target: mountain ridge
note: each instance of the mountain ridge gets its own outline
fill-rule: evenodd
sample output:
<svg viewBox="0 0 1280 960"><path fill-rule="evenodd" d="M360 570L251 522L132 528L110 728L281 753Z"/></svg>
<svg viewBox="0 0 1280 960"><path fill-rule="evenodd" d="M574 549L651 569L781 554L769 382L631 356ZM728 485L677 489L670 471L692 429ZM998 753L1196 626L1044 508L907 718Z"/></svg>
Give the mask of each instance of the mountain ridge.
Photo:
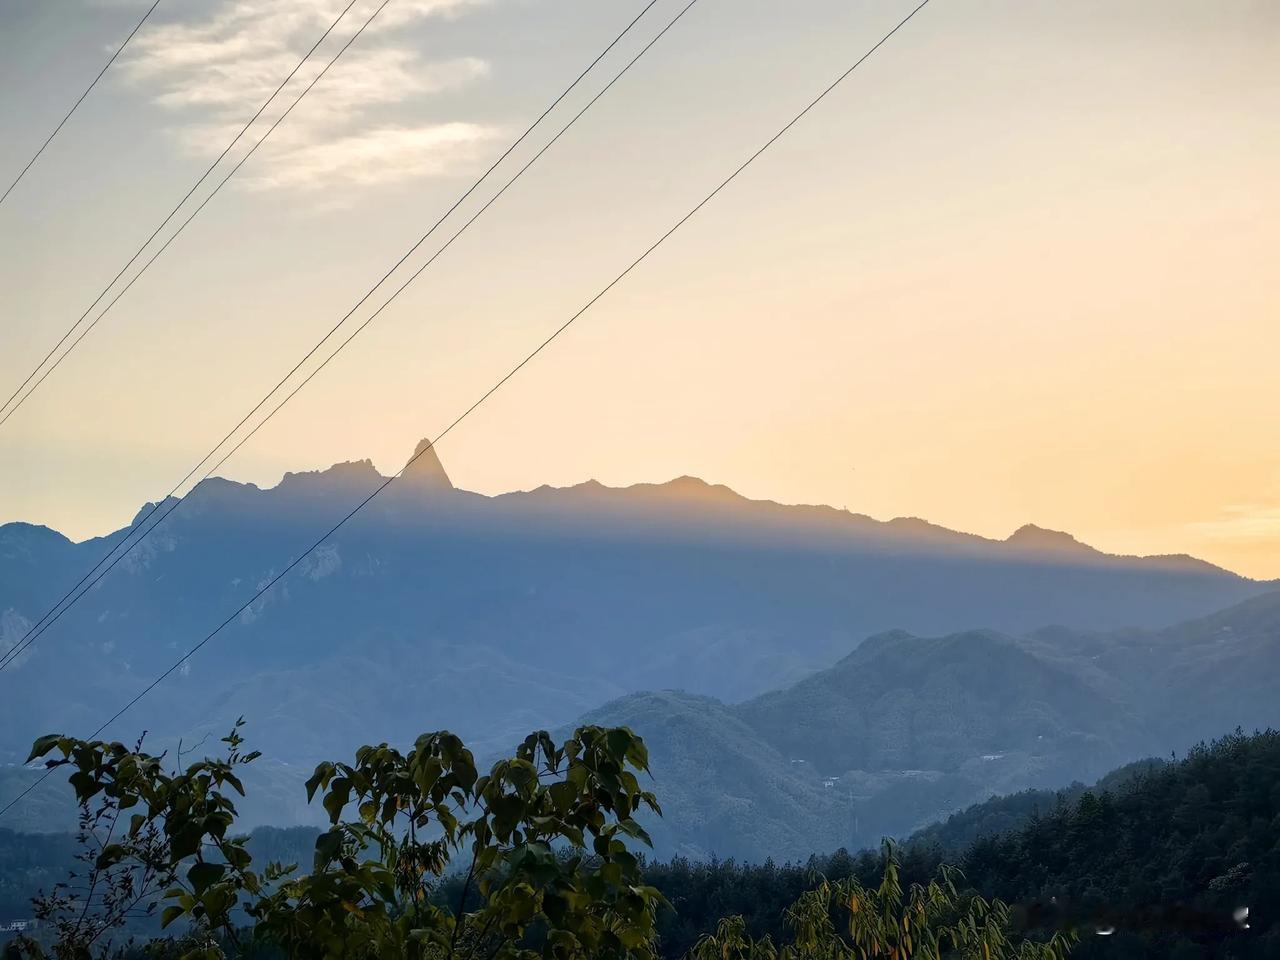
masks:
<svg viewBox="0 0 1280 960"><path fill-rule="evenodd" d="M479 498L497 504L539 505L549 499L571 495L592 501L590 505L577 500L572 506L579 510L588 505L614 506L629 499L704 510L708 505L729 509L763 510L774 517L787 513L789 519L841 525L840 533L878 534L905 545L999 550L1004 547L1020 556L1058 560L1069 557L1084 562L1117 562L1193 572L1217 572L1261 585L1280 582L1255 579L1188 554L1112 554L1082 542L1071 534L1027 522L1003 539L952 529L915 516L899 516L883 520L823 504L784 503L770 499L751 499L723 484L715 484L687 474L662 482L639 482L623 486L608 486L593 479L562 487L548 485L488 495L455 487L428 440L420 441L404 472L388 490L430 489ZM322 469L284 473L276 485L266 486L220 477L206 478L189 491L186 497L232 496L237 492L273 493L358 491L368 493L388 479L367 459L339 462ZM0 536L47 530L73 546L120 537L154 506L150 501L139 508L128 527L76 541L47 526L18 521L0 524Z"/></svg>

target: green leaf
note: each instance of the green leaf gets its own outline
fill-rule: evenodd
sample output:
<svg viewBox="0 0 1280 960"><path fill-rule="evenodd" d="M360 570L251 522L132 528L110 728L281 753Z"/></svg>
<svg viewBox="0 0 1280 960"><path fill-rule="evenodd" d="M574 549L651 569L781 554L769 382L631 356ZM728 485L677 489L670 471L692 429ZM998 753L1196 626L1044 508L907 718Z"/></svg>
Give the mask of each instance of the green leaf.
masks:
<svg viewBox="0 0 1280 960"><path fill-rule="evenodd" d="M336 824L339 820L343 809L349 800L350 796L350 780L346 778L337 778L332 781L330 791L324 796L323 805L328 813L332 824Z"/></svg>
<svg viewBox="0 0 1280 960"><path fill-rule="evenodd" d="M334 772L334 764L330 762L324 762L316 766L314 773L305 783L308 802L313 799L316 791L321 785L326 787Z"/></svg>
<svg viewBox="0 0 1280 960"><path fill-rule="evenodd" d="M45 755L58 745L59 741L64 737L60 734L49 734L38 738L34 742L30 753L27 759L28 763L37 758Z"/></svg>
<svg viewBox="0 0 1280 960"><path fill-rule="evenodd" d="M109 868L120 862L124 857L126 853L125 849L121 844L115 843L111 843L106 845L101 851L96 859L95 864L96 868L100 870Z"/></svg>
<svg viewBox="0 0 1280 960"><path fill-rule="evenodd" d="M222 878L226 871L226 866L223 864L200 862L193 865L188 871L187 876L196 895L200 896L208 887Z"/></svg>
<svg viewBox="0 0 1280 960"><path fill-rule="evenodd" d="M317 836L315 847L316 871L321 870L327 864L339 856L341 852L343 835L341 829L333 829Z"/></svg>
<svg viewBox="0 0 1280 960"><path fill-rule="evenodd" d="M227 861L233 867L239 870L244 870L250 863L252 858L250 854L243 844L243 841L235 841L226 845L224 850Z"/></svg>

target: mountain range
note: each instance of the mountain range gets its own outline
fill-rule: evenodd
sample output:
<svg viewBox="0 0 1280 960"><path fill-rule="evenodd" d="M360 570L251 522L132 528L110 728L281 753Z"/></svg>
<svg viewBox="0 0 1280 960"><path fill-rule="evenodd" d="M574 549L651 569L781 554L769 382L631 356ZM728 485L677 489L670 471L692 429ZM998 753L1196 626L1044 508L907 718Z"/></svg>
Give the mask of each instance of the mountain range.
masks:
<svg viewBox="0 0 1280 960"><path fill-rule="evenodd" d="M915 519L881 521L831 508L756 501L693 478L613 489L593 482L489 497L456 489L430 449L381 496L151 693L109 735L130 739L146 729L153 750L220 735L243 714L252 746L263 750L261 805L245 812L251 822L286 824L312 818L289 790L318 758L342 756L362 742L407 741L422 730L449 727L484 753L507 748L530 728L561 729L579 719L629 723L649 740L667 815L654 834L665 851L797 857L909 829L996 792L1064 783L1237 726L1269 722L1278 616L1273 583L1255 582L1189 557L1122 557L1103 554L1064 534L1026 526L1004 541L959 533ZM214 478L192 490L177 512L0 676L0 797L30 776L20 765L34 736L55 730L85 735L239 606L383 479L367 460L285 477L272 489ZM0 650L8 649L127 529L77 544L47 528L18 523L0 527ZM34 793L12 826L40 826L51 814Z"/></svg>
<svg viewBox="0 0 1280 960"><path fill-rule="evenodd" d="M1108 771L1144 757L1168 755L1235 729L1280 728L1280 701L1273 695L1280 675L1280 592L1272 592L1206 618L1163 629L1087 633L1055 628L1016 638L987 631L969 631L931 639L895 632L873 636L833 666L784 688L730 706L706 697L668 692L631 695L588 714L587 720L604 724L625 723L646 736L659 795L672 813L648 825L663 850L696 858L801 859L815 852L875 845L881 836L903 836L990 796L1033 788L1056 789L1077 780L1091 783Z"/></svg>

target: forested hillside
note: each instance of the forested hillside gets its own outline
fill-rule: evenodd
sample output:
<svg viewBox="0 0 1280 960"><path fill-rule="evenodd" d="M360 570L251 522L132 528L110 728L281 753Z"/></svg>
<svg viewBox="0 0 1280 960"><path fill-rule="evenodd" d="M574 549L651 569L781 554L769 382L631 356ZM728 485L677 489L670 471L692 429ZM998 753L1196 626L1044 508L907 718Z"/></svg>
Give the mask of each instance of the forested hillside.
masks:
<svg viewBox="0 0 1280 960"><path fill-rule="evenodd" d="M1252 736L1236 734L1192 750L1184 760L1140 774L1126 790L1085 792L1078 800L1041 813L1020 829L976 842L961 861L969 881L985 893L1024 903L1056 901L1070 914L1097 918L1116 933L1086 941L1078 956L1190 960L1197 957L1273 958L1280 955L1280 733L1269 732ZM1248 907L1250 930L1239 929L1231 914Z"/></svg>
<svg viewBox="0 0 1280 960"><path fill-rule="evenodd" d="M1084 935L1073 956L1088 960L1269 960L1280 955L1280 732L1236 734L1194 749L1175 763L1144 762L1116 770L1090 789L1078 784L1064 791L1032 791L992 799L913 836L904 846L904 876L919 881L941 862L959 863L968 883L984 894L1017 904L1046 927L1073 923ZM675 958L721 915L743 914L753 935L783 935L782 910L818 876L856 875L866 883L876 875L877 859L870 850L855 856L842 852L797 863L674 860L648 865L647 876L670 897L677 911L664 919L664 951ZM1249 909L1247 930L1234 917L1245 906ZM963 846L960 839L978 834L980 839Z"/></svg>
<svg viewBox="0 0 1280 960"><path fill-rule="evenodd" d="M1091 786L1078 782L1057 790L1045 789L1031 789L996 797L951 815L945 820L916 831L910 839L914 846L939 850L945 858L959 856L978 840L1003 834L1019 829L1034 818L1057 808L1075 803L1086 792L1117 791L1126 789L1141 775L1161 768L1167 761L1156 758L1149 758L1128 764L1109 773Z"/></svg>

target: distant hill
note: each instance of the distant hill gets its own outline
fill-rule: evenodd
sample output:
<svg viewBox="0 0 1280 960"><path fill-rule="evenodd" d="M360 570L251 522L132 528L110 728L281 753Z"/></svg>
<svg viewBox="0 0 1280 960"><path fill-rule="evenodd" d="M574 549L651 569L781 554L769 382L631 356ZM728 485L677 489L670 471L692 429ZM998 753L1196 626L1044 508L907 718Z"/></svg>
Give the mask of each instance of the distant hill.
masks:
<svg viewBox="0 0 1280 960"><path fill-rule="evenodd" d="M748 849L757 858L800 856L814 850L833 849L847 840L847 808L842 799L811 776L797 774L788 760L741 719L737 711L712 699L674 692L631 695L584 716L583 722L628 726L644 735L664 816L645 822L661 853L700 857L738 854Z"/></svg>
<svg viewBox="0 0 1280 960"><path fill-rule="evenodd" d="M961 641L879 640L820 684L730 713L689 706L687 743L700 722L714 742L744 744L723 722L745 722L769 748L748 762L785 764L788 804L833 789L859 831L881 828L858 798L896 795L904 829L974 798L973 790L1062 783L1063 757L1085 769L1125 758L1136 738L1096 700L1124 704L1141 679L1084 652L1099 631L1136 630L1135 637L1256 597L1271 587L1188 558L1135 558L1104 555L1064 535L1027 526L1004 542L963 534L912 519L881 521L831 508L753 501L692 477L613 490L596 483L488 497L456 489L432 451L358 517L151 694L111 733L129 739L146 729L152 750L219 736L242 714L251 742L282 770L298 771L369 741L405 741L424 729L451 727L482 752L505 748L530 729L559 727L607 702L645 690L676 689L734 704L818 675L872 635L897 628L933 638L981 626ZM383 480L367 460L286 477L270 490L218 479L202 482L170 519L0 676L0 764L23 762L33 737L54 730L87 734ZM77 544L46 528L13 523L0 528L0 650L9 648L124 532ZM992 724L979 714L1003 685L1027 685L1016 724ZM1204 651L1188 640L1188 661L1165 657L1170 683L1190 684ZM936 657L926 697L912 704L910 673ZM308 814L282 798L279 810L262 809L265 822L289 823ZM1063 634L1010 641L1048 623L1063 624ZM1003 679L986 694L973 685L991 671ZM1219 682L1265 687L1246 671ZM845 776L839 788L822 786L818 775ZM1217 716L1218 728L1232 727L1228 702ZM793 707L802 725L791 730L782 720ZM1026 732L1053 742L1048 754ZM806 831L796 846L827 836Z"/></svg>
<svg viewBox="0 0 1280 960"><path fill-rule="evenodd" d="M1054 755L1064 762L1105 767L1110 759L1133 750L1135 720L1077 675L1028 651L1017 640L987 631L971 631L939 638L918 638L902 632L874 636L837 664L787 689L763 695L741 706L744 719L790 756L804 758L830 772L853 770L926 770L951 768L962 758L994 763L1011 754Z"/></svg>
<svg viewBox="0 0 1280 960"><path fill-rule="evenodd" d="M902 836L989 797L1023 790L988 812L991 823L954 823L950 850L982 834L1013 826L1030 808L1050 809L1064 784L1092 782L1122 764L1129 775L1154 761L1130 762L1145 756L1166 756L1222 729L1280 727L1280 698L1266 695L1280 680L1280 592L1200 620L1163 630L1097 635L1054 630L1019 639L978 630L939 638L920 638L900 632L874 636L837 664L785 688L730 707L712 699L667 693L632 695L587 715L601 723L627 723L653 740L651 754L657 792L681 814L654 826L667 851L695 856L794 859L816 852L872 845L883 835Z"/></svg>
<svg viewBox="0 0 1280 960"><path fill-rule="evenodd" d="M645 736L666 817L648 823L662 854L786 860L833 849L873 844L884 834L899 835L991 795L1031 785L1056 786L1080 776L1097 776L1142 748L1123 706L1105 701L1077 679L1023 651L1011 639L970 632L933 641L893 633L874 638L839 663L792 686L731 707L709 698L674 692L629 695L584 716L584 721L631 726Z"/></svg>

